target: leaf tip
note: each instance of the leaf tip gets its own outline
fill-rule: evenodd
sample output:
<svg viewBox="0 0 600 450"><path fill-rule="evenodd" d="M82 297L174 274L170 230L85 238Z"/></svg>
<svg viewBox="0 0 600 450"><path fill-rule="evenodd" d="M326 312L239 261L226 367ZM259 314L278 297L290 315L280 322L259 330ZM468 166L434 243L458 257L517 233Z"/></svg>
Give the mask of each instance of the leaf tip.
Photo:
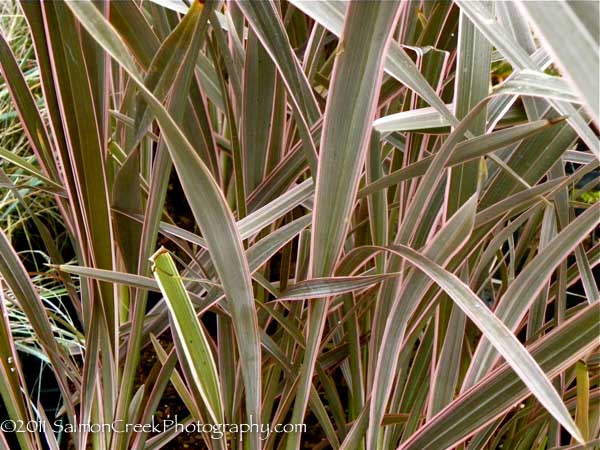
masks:
<svg viewBox="0 0 600 450"><path fill-rule="evenodd" d="M550 125L554 125L558 123L562 122L568 119L569 117L568 115L564 115L552 119L548 119L548 124Z"/></svg>
<svg viewBox="0 0 600 450"><path fill-rule="evenodd" d="M155 263L156 259L161 255L167 253L169 253L167 249L163 246L161 246L155 253L150 256L149 261L152 261L150 262Z"/></svg>

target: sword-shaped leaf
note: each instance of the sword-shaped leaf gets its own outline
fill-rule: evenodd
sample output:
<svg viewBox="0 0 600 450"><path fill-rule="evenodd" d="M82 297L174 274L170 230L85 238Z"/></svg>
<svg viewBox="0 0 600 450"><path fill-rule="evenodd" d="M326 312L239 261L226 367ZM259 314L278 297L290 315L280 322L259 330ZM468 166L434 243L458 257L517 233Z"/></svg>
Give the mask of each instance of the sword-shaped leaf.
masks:
<svg viewBox="0 0 600 450"><path fill-rule="evenodd" d="M223 423L224 415L218 374L215 362L207 339L196 315L194 308L173 260L169 253L162 247L151 258L153 274L164 297L175 328L172 332L177 332L184 354L179 356L186 359L196 386L200 392L212 420L216 424Z"/></svg>

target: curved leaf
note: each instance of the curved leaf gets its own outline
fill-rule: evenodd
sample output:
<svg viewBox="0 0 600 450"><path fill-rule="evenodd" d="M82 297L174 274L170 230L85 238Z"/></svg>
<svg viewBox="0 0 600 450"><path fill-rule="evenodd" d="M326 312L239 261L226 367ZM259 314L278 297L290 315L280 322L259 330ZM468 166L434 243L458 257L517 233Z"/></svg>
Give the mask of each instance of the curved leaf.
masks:
<svg viewBox="0 0 600 450"><path fill-rule="evenodd" d="M531 304L543 288L558 264L566 258L576 247L597 225L600 212L600 203L596 203L573 221L554 238L521 272L511 284L500 300L495 312L496 315L508 329L515 330ZM472 358L469 370L463 384L463 391L479 380L490 370L497 356L491 342L484 339L479 344Z"/></svg>
<svg viewBox="0 0 600 450"><path fill-rule="evenodd" d="M475 324L498 351L531 392L553 417L557 419L578 442L584 443L584 439L557 392L550 381L540 367L519 341L498 317L490 311L480 298L473 293L468 286L455 276L408 247L402 246L394 246L394 250L433 279L452 299Z"/></svg>

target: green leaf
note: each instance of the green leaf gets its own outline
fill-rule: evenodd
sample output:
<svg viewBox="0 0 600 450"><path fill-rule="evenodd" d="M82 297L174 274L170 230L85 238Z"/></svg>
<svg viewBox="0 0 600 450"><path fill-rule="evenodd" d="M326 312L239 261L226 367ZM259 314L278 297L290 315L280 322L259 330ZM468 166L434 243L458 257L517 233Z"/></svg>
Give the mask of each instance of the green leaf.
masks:
<svg viewBox="0 0 600 450"><path fill-rule="evenodd" d="M262 229L272 223L292 210L302 203L310 199L314 192L313 183L312 179L308 179L290 189L282 195L261 208L253 212L246 217L240 220L237 224L242 239L246 239L257 233Z"/></svg>
<svg viewBox="0 0 600 450"><path fill-rule="evenodd" d="M456 356L461 354L465 331L466 319L466 315L455 305L451 308L451 312L443 342L440 356L432 380L432 384L430 392L430 403L427 414L431 417L452 401L456 388L459 376L460 364L460 359Z"/></svg>
<svg viewBox="0 0 600 450"><path fill-rule="evenodd" d="M271 118L273 113L276 83L276 68L254 32L249 32L244 70L244 90L242 102L242 115L241 136L240 140L243 148L246 189L250 192L264 179L272 122L264 118Z"/></svg>
<svg viewBox="0 0 600 450"><path fill-rule="evenodd" d="M159 288L155 281L151 278L133 274L93 268L70 265L60 265L55 267L61 271L71 274L87 277L109 282L123 284L129 286L155 291L159 291Z"/></svg>
<svg viewBox="0 0 600 450"><path fill-rule="evenodd" d="M535 71L540 70L535 61L531 58L513 37L496 19L490 12L485 5L485 3L478 0L456 0L456 2L483 34L507 59L518 70L529 69ZM550 99L552 106L561 114L568 117L568 122L593 152L599 153L598 139L587 124L586 121L571 104Z"/></svg>
<svg viewBox="0 0 600 450"><path fill-rule="evenodd" d="M161 248L151 257L153 274L165 298L175 328L173 332L178 334L184 354L179 356L187 360L193 376L193 381L201 394L213 423L219 424L224 422L224 415L222 403L222 398L216 365L207 339L203 331L192 304L172 258L165 249Z"/></svg>
<svg viewBox="0 0 600 450"><path fill-rule="evenodd" d="M263 238L250 247L247 251L247 256L250 272L253 273L259 268L282 247L296 236L312 222L312 216L308 214L279 228Z"/></svg>
<svg viewBox="0 0 600 450"><path fill-rule="evenodd" d="M381 68L396 8L393 1L384 5L374 4L369 7L363 6L349 7L340 52L336 60L324 121L318 172L315 190L315 210L313 226L313 276L327 276L331 274L341 251L344 238L348 225L345 221L353 205L367 149L371 123L375 113L375 102L381 80ZM372 23L373 30L366 33L365 22Z"/></svg>
<svg viewBox="0 0 600 450"><path fill-rule="evenodd" d="M459 20L459 29L454 102L456 116L459 120L467 116L470 110L488 95L492 47L465 14L461 12ZM477 191L479 178L480 160L473 160L451 168L448 190L448 215L452 215L462 204ZM486 128L486 115L483 111L479 116L475 118L469 128L473 135L478 136L485 134ZM489 3L488 7L493 9L493 4Z"/></svg>
<svg viewBox="0 0 600 450"><path fill-rule="evenodd" d="M376 119L373 124L374 129L382 133L398 131L415 131L442 128L447 128L449 123L435 108L429 107L424 108L413 109L392 114ZM451 108L454 105L446 105L447 108Z"/></svg>

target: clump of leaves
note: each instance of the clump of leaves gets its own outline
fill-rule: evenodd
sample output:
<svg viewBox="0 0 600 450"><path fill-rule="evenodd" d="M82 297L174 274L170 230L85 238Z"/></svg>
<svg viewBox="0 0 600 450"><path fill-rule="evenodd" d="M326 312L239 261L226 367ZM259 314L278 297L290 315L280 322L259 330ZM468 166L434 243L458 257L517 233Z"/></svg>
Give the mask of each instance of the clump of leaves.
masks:
<svg viewBox="0 0 600 450"><path fill-rule="evenodd" d="M197 434L207 448L323 448L346 449L549 448L599 442L597 326L600 298L594 274L600 255L596 234L600 203L584 200L598 191L598 100L598 2L371 1L338 2L162 1L68 2L59 1L12 4L26 20L21 47L4 27L0 38L0 63L4 91L22 133L13 148L2 149L2 195L31 224L35 240L16 241L7 223L0 235L3 306L18 309L20 315L3 314L0 323L0 394L11 420L46 420L47 405L27 387L17 329L26 323L37 353L51 367L63 407L57 413L68 424L151 424L168 390L178 392L182 423L227 424L307 424L263 437L254 429L247 433ZM48 427L14 435L0 432L0 447L102 449L181 448L182 428L152 435L147 428L97 434L84 429L65 434ZM53 278L64 307L53 311L36 281L40 271ZM34 271L23 255L30 249L48 256L48 264ZM35 70L22 65L35 52ZM28 78L28 69L39 77L39 87ZM139 357L154 354L151 364Z"/></svg>

